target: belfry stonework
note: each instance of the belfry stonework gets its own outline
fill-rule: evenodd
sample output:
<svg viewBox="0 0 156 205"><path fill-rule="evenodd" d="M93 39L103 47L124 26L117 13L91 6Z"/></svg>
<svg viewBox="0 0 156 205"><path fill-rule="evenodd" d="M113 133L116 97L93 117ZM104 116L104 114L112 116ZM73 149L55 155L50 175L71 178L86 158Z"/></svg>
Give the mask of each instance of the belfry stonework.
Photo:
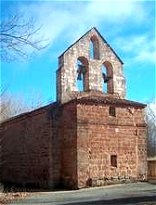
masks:
<svg viewBox="0 0 156 205"><path fill-rule="evenodd" d="M112 94L112 95L117 97L124 98L125 96L125 81L123 73L123 63L117 55L100 34L95 28L93 28L83 36L74 44L67 49L59 58L59 68L57 71L57 100L63 103L68 101L76 96L80 96L82 94L77 92L78 88L76 87L77 65L77 61L78 61L85 66L85 74L83 80L83 88L85 92L92 91L96 91L103 92L103 85L102 66L106 67L106 72L108 76L113 77L108 82L107 86L108 88L108 94ZM90 49L92 48L92 53L91 53ZM91 46L92 43L92 47Z"/></svg>
<svg viewBox="0 0 156 205"><path fill-rule="evenodd" d="M1 174L1 178L2 182L7 183L25 185L31 185L54 188L59 187L65 187L75 189L92 186L102 186L107 184L111 184L147 180L147 147L146 125L144 119L144 109L146 105L125 99L126 91L125 80L123 70L123 62L101 35L96 28L92 28L78 40L67 49L59 58L59 66L57 72L57 100L53 103L30 112L24 113L18 116L12 118L2 123L1 130L2 153Z"/></svg>

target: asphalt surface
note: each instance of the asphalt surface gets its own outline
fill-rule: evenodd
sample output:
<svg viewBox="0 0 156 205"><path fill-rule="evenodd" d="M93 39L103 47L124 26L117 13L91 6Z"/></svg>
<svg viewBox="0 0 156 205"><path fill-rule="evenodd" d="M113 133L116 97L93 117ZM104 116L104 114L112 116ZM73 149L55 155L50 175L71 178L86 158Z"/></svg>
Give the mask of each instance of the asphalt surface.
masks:
<svg viewBox="0 0 156 205"><path fill-rule="evenodd" d="M19 205L53 205L67 205L65 204L74 205L102 205L106 204L110 205L135 205L133 204L142 205L156 205L156 185L148 183L129 183L131 184L113 185L95 188L90 188L78 190L70 191L60 191L44 192L32 193L32 195L24 199L10 204Z"/></svg>

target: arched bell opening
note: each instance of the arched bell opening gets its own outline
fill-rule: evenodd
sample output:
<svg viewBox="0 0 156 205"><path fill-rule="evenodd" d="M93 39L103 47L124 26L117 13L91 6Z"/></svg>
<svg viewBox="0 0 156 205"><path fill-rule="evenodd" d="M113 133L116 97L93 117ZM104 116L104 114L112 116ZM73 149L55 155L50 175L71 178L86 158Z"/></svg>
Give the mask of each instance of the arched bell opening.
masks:
<svg viewBox="0 0 156 205"><path fill-rule="evenodd" d="M90 39L90 58L93 59L99 59L99 42L96 36L92 36Z"/></svg>
<svg viewBox="0 0 156 205"><path fill-rule="evenodd" d="M87 58L86 58L82 56L78 58L76 64L77 69L77 73L76 82L77 90L80 91L80 92L89 90L89 69L88 65L89 65Z"/></svg>
<svg viewBox="0 0 156 205"><path fill-rule="evenodd" d="M114 92L113 76L113 68L111 63L107 61L105 61L102 66L102 70L103 86L103 92L106 93L113 94Z"/></svg>

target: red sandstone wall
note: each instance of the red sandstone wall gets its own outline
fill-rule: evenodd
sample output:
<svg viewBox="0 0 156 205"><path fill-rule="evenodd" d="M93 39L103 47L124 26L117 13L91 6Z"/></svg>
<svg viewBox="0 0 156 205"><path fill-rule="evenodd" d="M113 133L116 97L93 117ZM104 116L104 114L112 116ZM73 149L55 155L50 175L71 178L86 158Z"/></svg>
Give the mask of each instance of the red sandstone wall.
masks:
<svg viewBox="0 0 156 205"><path fill-rule="evenodd" d="M61 137L62 135L62 144L61 148L62 154L62 158L61 163L62 161L61 175L62 183L67 187L77 188L77 133L76 114L76 106L74 103L71 103L64 105L63 109L62 122L61 121L62 126L61 131L62 129Z"/></svg>
<svg viewBox="0 0 156 205"><path fill-rule="evenodd" d="M47 142L51 145L50 151L51 149L51 160L49 164L49 171L50 175L49 182L49 186L54 187L52 188L57 188L61 185L60 181L61 175L61 142L62 128L61 124L62 116L62 108L58 106L59 107L55 106L57 107L52 107L50 113L51 119L50 117L51 124L50 122L51 126L50 132L52 132L52 136L51 141Z"/></svg>
<svg viewBox="0 0 156 205"><path fill-rule="evenodd" d="M29 183L43 186L44 185L54 187L61 185L72 188L79 188L90 185L94 186L112 183L116 183L127 180L146 180L147 175L146 152L146 129L143 118L143 113L142 109L130 109L118 107L116 117L109 116L107 105L84 105L80 104L76 105L76 102L72 102L62 105L50 106L40 109L4 123L3 123L1 136L2 142L2 180L7 182L25 184ZM117 167L110 166L110 155L117 155Z"/></svg>
<svg viewBox="0 0 156 205"><path fill-rule="evenodd" d="M83 187L87 185L91 185L94 186L112 183L116 183L120 181L131 180L145 180L147 177L146 150L146 127L144 127L143 112L141 109L135 109L133 115L130 110L126 108L122 108L118 107L117 110L116 117L109 116L108 110L108 106L82 105L77 105L77 131L78 161L78 186ZM110 165L110 155L117 155L117 168Z"/></svg>
<svg viewBox="0 0 156 205"><path fill-rule="evenodd" d="M52 177L50 171L49 173L49 168L51 164L52 157L51 152L51 139L50 126L51 128L49 117L49 113L47 109L40 109L12 120L4 123L2 127L3 127L2 138L2 163L3 161L2 168L2 180L6 182L26 184L47 185L49 178Z"/></svg>

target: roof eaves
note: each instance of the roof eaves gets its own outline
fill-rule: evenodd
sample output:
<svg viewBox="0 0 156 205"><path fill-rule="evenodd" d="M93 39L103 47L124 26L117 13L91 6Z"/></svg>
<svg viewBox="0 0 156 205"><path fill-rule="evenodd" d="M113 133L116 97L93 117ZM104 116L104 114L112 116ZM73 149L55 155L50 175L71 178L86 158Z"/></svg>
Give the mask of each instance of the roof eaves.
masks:
<svg viewBox="0 0 156 205"><path fill-rule="evenodd" d="M136 107L138 107L145 108L146 106L146 104L144 104L137 102L123 99L105 98L101 99L95 98L96 99L91 98L83 97L85 98L75 99L74 99L69 102L74 102L74 101L78 104L107 104L120 106L121 105Z"/></svg>
<svg viewBox="0 0 156 205"><path fill-rule="evenodd" d="M8 122L13 121L17 119L24 118L34 113L36 113L49 108L49 107L57 105L56 104L56 102L52 102L54 103L51 103L47 105L45 105L36 109L30 111L24 112L22 113L9 118L4 121L1 122L1 124L4 124Z"/></svg>

